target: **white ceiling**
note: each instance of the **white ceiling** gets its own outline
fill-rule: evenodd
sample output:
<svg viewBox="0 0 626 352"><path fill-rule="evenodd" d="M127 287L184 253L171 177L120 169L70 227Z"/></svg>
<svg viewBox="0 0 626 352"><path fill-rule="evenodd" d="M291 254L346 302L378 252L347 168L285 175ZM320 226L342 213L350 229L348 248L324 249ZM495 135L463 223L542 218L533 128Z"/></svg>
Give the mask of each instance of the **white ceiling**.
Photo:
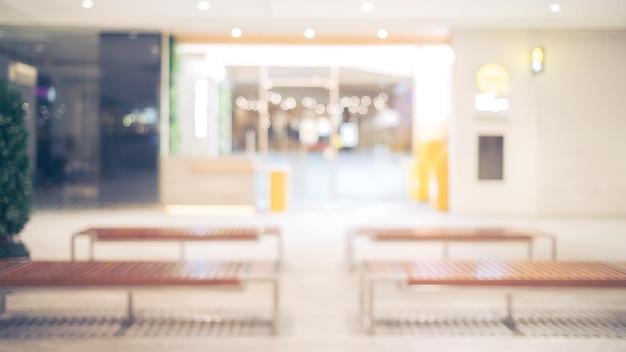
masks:
<svg viewBox="0 0 626 352"><path fill-rule="evenodd" d="M209 0L210 8L204 12L197 9L198 0L93 0L94 8L86 9L81 7L82 0L0 0L0 26L28 26L77 28L94 28L128 30L161 30L182 33L228 34L233 27L240 27L244 33L269 34L301 34L308 26L321 33L369 34L382 28L386 29L391 37L396 33L445 33L455 29L487 29L494 28L517 29L626 29L626 0L369 0L374 6L374 11L369 13L361 11L362 0ZM551 3L560 3L562 10L558 13L553 13L548 9Z"/></svg>
<svg viewBox="0 0 626 352"><path fill-rule="evenodd" d="M95 62L98 56L96 31L65 31L61 33L62 41L55 40L55 33L43 33L39 31L9 31L5 27L24 26L41 28L92 29L131 31L140 30L227 36L233 27L241 27L244 36L252 34L302 36L305 28L314 28L318 34L373 35L381 28L388 30L390 39L396 34L422 34L445 35L456 29L591 29L626 30L626 0L369 0L374 6L374 11L365 14L360 8L364 0L209 0L210 8L206 11L197 10L198 0L92 0L95 6L89 10L81 7L82 0L0 0L0 46L4 42L24 58L36 55L31 46L25 45L13 48L16 37L21 43L55 43L45 47L57 60ZM353 75L356 82L380 80L381 71L367 75L362 70ZM559 2L562 10L558 13L552 13L549 6ZM386 71L384 77L403 77L407 75ZM85 46L86 38L91 38L94 47L88 50ZM80 45L72 46L74 36ZM344 70L343 77L347 77L350 72Z"/></svg>

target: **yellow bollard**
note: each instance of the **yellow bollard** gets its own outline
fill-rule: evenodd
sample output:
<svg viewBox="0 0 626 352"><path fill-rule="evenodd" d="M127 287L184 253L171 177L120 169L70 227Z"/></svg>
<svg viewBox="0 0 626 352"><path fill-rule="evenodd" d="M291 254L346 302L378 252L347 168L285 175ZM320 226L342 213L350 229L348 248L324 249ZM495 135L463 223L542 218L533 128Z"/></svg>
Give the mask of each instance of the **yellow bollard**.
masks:
<svg viewBox="0 0 626 352"><path fill-rule="evenodd" d="M288 195L287 184L288 170L272 170L270 173L270 211L272 212L287 211L287 203Z"/></svg>

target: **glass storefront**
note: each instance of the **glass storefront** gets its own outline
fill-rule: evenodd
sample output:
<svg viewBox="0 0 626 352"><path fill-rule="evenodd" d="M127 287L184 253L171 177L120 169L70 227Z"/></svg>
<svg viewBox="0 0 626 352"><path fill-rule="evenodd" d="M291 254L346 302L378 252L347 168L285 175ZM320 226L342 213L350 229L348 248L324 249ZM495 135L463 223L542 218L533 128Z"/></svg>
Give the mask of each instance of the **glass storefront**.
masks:
<svg viewBox="0 0 626 352"><path fill-rule="evenodd" d="M21 91L30 108L29 126L34 184L34 205L41 208L109 206L139 204L159 204L160 156L206 158L248 156L269 164L288 164L291 168L292 195L296 198L345 196L349 197L406 199L407 165L412 158L415 116L420 114L415 101L419 63L429 53L418 46L310 46L177 44L168 49L171 61L170 97L162 96L162 35L157 33L49 30L26 28L0 28L0 78L9 79L13 87ZM170 98L170 119L162 124L160 117L161 98ZM422 107L424 117L433 114Z"/></svg>
<svg viewBox="0 0 626 352"><path fill-rule="evenodd" d="M187 120L181 121L183 146L181 153L186 156L201 155L210 156L253 155L264 163L290 165L293 198L315 201L337 196L345 197L406 199L406 165L411 157L412 133L412 121L414 114L414 67L418 50L418 46L378 46L370 47L239 45L180 44L176 48L180 69L177 79L182 97L178 116ZM215 136L214 141L227 141L231 143L231 151L209 154L207 150L216 149L208 143L208 137L199 137L192 132L198 124L188 117L194 115L192 93L197 82L205 82L227 88L232 106L232 120L228 133ZM207 117L219 125L217 117ZM385 184L380 183L380 179L390 180Z"/></svg>
<svg viewBox="0 0 626 352"><path fill-rule="evenodd" d="M87 30L60 30L21 28L0 28L0 79L9 79L12 87L19 90L29 107L28 128L30 136L34 191L33 204L35 208L87 207L153 203L158 201L157 170L158 151L159 93L161 57L161 35L152 33L110 33Z"/></svg>

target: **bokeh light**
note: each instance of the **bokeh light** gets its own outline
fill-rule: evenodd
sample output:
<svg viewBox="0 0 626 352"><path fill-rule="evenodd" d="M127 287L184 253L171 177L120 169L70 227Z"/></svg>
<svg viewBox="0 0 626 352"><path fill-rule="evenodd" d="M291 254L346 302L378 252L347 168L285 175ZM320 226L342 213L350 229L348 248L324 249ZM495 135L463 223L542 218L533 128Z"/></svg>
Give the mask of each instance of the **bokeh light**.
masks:
<svg viewBox="0 0 626 352"><path fill-rule="evenodd" d="M242 35L242 30L239 28L233 28L231 32L232 37L236 38L240 38Z"/></svg>
<svg viewBox="0 0 626 352"><path fill-rule="evenodd" d="M374 6L372 3L368 2L364 2L363 4L362 2L361 9L362 11L368 13L373 11L374 10Z"/></svg>
<svg viewBox="0 0 626 352"><path fill-rule="evenodd" d="M199 1L197 5L198 10L205 11L209 9L210 7L210 3L207 1Z"/></svg>
<svg viewBox="0 0 626 352"><path fill-rule="evenodd" d="M316 33L314 29L310 28L307 28L304 33L305 37L310 39L315 37Z"/></svg>

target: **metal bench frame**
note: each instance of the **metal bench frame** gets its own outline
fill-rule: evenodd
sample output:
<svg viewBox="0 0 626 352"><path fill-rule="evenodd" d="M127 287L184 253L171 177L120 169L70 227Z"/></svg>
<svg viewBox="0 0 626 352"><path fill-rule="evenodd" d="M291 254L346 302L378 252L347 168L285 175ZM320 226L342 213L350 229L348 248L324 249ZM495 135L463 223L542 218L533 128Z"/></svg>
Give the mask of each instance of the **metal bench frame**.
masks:
<svg viewBox="0 0 626 352"><path fill-rule="evenodd" d="M499 238L493 236L487 239L479 236L473 237L467 236L456 238L433 236L427 236L411 238L404 237L392 238L381 240L376 239L377 233L382 232L398 230L403 231L418 230L445 230L451 232L458 230L462 231L473 230L479 230L470 228L443 228L426 227L422 228L355 228L349 229L346 238L346 262L349 269L352 270L356 267L355 255L356 241L358 237L367 237L371 242L384 243L407 243L430 242L442 243L442 258L449 258L449 246L451 242L460 243L486 243L484 242L497 243L522 242L527 243L527 258L532 260L534 244L537 238L548 238L551 244L551 259L557 259L557 241L556 237L550 234L539 232L513 231L519 236L515 237L508 237L503 234L507 231L512 231L505 229L486 228L483 230L496 231L502 231L503 235Z"/></svg>
<svg viewBox="0 0 626 352"><path fill-rule="evenodd" d="M135 320L133 291L149 291L171 289L177 289L228 290L243 291L248 283L269 283L272 289L271 316L272 335L279 334L280 315L280 308L279 303L280 295L279 266L275 265L275 271L267 273L258 273L250 272L251 265L255 263L240 262L245 266L234 279L238 282L230 284L197 284L192 283L170 284L133 284L132 279L127 279L127 284L103 285L97 285L92 282L87 284L77 281L73 283L49 284L38 284L34 282L23 285L4 285L2 281L2 274L9 272L24 262L16 262L16 266L0 266L0 315L7 313L7 294L25 291L48 291L55 290L59 291L76 290L102 290L125 291L127 296L126 305L126 323L130 324ZM62 262L70 268L78 262ZM142 262L127 262L123 264L133 265ZM97 264L102 262L92 262ZM71 276L66 279L71 280Z"/></svg>
<svg viewBox="0 0 626 352"><path fill-rule="evenodd" d="M506 295L506 315L501 322L511 329L516 325L513 314L513 293L522 290L548 290L587 291L600 289L605 290L618 290L626 292L626 263L621 262L608 264L621 271L623 275L621 287L610 284L603 285L601 284L589 286L581 285L543 285L540 279L535 285L495 284L486 284L477 279L473 284L443 284L409 284L410 274L401 270L393 273L373 273L367 269L367 261L361 265L359 276L359 312L362 328L369 334L375 334L375 314L376 286L385 283L393 283L401 290L415 292L421 292L437 290L493 290L504 291ZM386 263L397 263L392 260Z"/></svg>
<svg viewBox="0 0 626 352"><path fill-rule="evenodd" d="M143 241L158 242L179 242L179 260L183 261L186 258L185 247L186 242L206 242L255 241L262 236L272 236L276 238L277 263L282 264L283 258L283 241L279 227L266 227L262 226L256 228L258 238L253 240L234 238L230 239L223 237L215 238L198 236L192 239L182 239L175 236L170 237L150 238L143 238L136 236L127 236L123 238L115 239L100 239L97 232L98 228L88 228L72 234L70 251L72 261L76 260L76 240L80 237L87 237L89 240L89 250L88 259L94 261L94 246L96 242L139 242ZM143 231L152 229L161 230L164 228L152 227L136 227L136 229ZM212 229L221 230L228 230L233 228L227 227L211 227ZM193 230L192 227L171 228L173 229L188 230ZM103 227L100 229L116 229L116 227ZM253 227L237 227L243 229L250 229ZM132 229L132 227L123 227L123 229Z"/></svg>

